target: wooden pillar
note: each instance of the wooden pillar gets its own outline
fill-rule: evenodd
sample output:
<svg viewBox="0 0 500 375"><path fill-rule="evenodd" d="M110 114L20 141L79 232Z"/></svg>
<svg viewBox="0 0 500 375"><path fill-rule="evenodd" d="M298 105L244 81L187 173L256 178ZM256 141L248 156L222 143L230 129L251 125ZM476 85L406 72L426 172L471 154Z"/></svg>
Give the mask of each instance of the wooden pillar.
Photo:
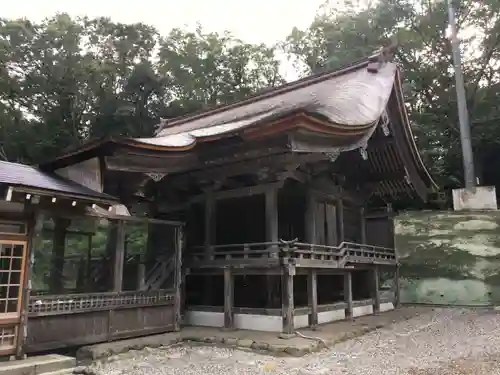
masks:
<svg viewBox="0 0 500 375"><path fill-rule="evenodd" d="M400 297L400 266L401 265L397 264L395 270L394 281L395 291L394 289L395 297L395 308L399 308L401 306Z"/></svg>
<svg viewBox="0 0 500 375"><path fill-rule="evenodd" d="M265 192L265 205L266 227L266 242L278 243L279 239L278 220L278 188L273 185ZM271 250L270 257L278 257L278 245L272 245L270 249Z"/></svg>
<svg viewBox="0 0 500 375"><path fill-rule="evenodd" d="M137 287L137 290L145 290L146 287L145 282L145 265L141 259L139 259L139 262L137 266L137 279L136 283Z"/></svg>
<svg viewBox="0 0 500 375"><path fill-rule="evenodd" d="M308 305L311 310L309 317L309 326L314 329L318 324L318 309L317 286L317 271L314 269L310 269L308 275Z"/></svg>
<svg viewBox="0 0 500 375"><path fill-rule="evenodd" d="M213 246L215 245L216 241L216 202L212 193L208 192L206 196L205 201L205 223L204 221L205 228L205 236L204 240L205 254L208 259L212 259L214 250Z"/></svg>
<svg viewBox="0 0 500 375"><path fill-rule="evenodd" d="M125 224L121 219L112 224L116 225L116 247L113 258L113 284L112 289L114 292L118 292L122 291L123 275L124 264L125 242Z"/></svg>
<svg viewBox="0 0 500 375"><path fill-rule="evenodd" d="M372 272L373 276L372 280L373 296L373 310L375 314L376 314L380 312L380 287L379 289L380 277L379 266L375 265Z"/></svg>
<svg viewBox="0 0 500 375"><path fill-rule="evenodd" d="M314 195L309 190L307 193L306 200L305 223L305 242L312 244L317 244L316 218L315 211L316 205L316 201Z"/></svg>
<svg viewBox="0 0 500 375"><path fill-rule="evenodd" d="M87 265L85 277L85 290L86 292L91 291L92 285L91 277L92 271L92 240L93 236L90 232L88 235L87 242L88 240L87 247L87 260L86 265Z"/></svg>
<svg viewBox="0 0 500 375"><path fill-rule="evenodd" d="M361 244L367 245L367 236L366 227L365 208L363 207L361 208L360 209L360 218L361 222L360 224L361 234L360 239L361 237Z"/></svg>
<svg viewBox="0 0 500 375"><path fill-rule="evenodd" d="M346 303L346 307L345 311L346 319L352 319L353 317L353 304L352 283L352 272L348 271L344 275L344 302Z"/></svg>
<svg viewBox="0 0 500 375"><path fill-rule="evenodd" d="M225 267L224 270L224 329L234 329L234 279L232 273L231 267Z"/></svg>
<svg viewBox="0 0 500 375"><path fill-rule="evenodd" d="M339 244L345 241L344 220L344 207L343 200L339 199L337 204L338 220L338 228Z"/></svg>
<svg viewBox="0 0 500 375"><path fill-rule="evenodd" d="M53 245L51 261L50 280L49 289L51 294L62 294L64 291L64 278L63 273L65 252L66 232L71 223L71 219L61 218L56 218L54 221Z"/></svg>
<svg viewBox="0 0 500 375"><path fill-rule="evenodd" d="M215 200L212 192L207 192L205 199L205 219L204 223L205 233L204 243L205 251L205 260L212 260L214 257L214 246L216 243L216 200ZM204 295L203 297L205 305L211 305L213 300L212 296L213 290L213 280L211 274L204 277L205 281L204 288Z"/></svg>
<svg viewBox="0 0 500 375"><path fill-rule="evenodd" d="M285 264L283 268L282 277L282 318L283 324L282 337L286 338L294 335L294 291L293 284L295 272L295 265Z"/></svg>
<svg viewBox="0 0 500 375"><path fill-rule="evenodd" d="M175 312L174 331L180 331L181 319L181 297L182 275L182 256L184 243L183 234L183 228L180 226L175 229L175 261L174 278L175 300L174 302L175 306Z"/></svg>
<svg viewBox="0 0 500 375"><path fill-rule="evenodd" d="M29 303L32 287L31 279L34 261L35 247L42 231L44 218L43 214L36 212L31 212L33 216L30 219L28 223L28 241L26 251L24 255L23 283L22 285L20 325L19 326L20 333L16 344L16 358L21 359L25 357L25 353L24 346L27 338L28 330L27 332L28 317ZM31 206L26 210L31 211Z"/></svg>

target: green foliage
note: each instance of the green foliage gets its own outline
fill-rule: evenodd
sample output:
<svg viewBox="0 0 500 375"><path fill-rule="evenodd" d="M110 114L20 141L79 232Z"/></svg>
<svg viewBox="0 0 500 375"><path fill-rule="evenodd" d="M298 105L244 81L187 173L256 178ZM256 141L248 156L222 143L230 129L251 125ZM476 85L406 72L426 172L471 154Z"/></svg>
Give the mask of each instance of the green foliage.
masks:
<svg viewBox="0 0 500 375"><path fill-rule="evenodd" d="M244 43L227 34L203 33L200 27L194 34L175 29L166 37L161 37L155 28L141 23L133 24L116 23L106 18L72 18L66 14L60 14L36 24L26 19L16 20L0 19L0 159L34 163L55 157L65 148L77 145L93 137L114 136L151 136L160 117L175 117L209 105L223 104L253 93L261 88L283 83L278 71L279 65L272 48Z"/></svg>

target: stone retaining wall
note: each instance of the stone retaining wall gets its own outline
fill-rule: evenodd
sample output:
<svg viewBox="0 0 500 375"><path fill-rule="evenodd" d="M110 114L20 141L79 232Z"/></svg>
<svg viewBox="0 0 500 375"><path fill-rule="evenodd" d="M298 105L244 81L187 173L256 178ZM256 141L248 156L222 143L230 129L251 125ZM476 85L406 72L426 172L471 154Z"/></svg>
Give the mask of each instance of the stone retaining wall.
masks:
<svg viewBox="0 0 500 375"><path fill-rule="evenodd" d="M488 306L500 304L500 211L466 213L452 212L424 211L406 213L398 216L395 221L396 247L401 261L401 303L419 303Z"/></svg>

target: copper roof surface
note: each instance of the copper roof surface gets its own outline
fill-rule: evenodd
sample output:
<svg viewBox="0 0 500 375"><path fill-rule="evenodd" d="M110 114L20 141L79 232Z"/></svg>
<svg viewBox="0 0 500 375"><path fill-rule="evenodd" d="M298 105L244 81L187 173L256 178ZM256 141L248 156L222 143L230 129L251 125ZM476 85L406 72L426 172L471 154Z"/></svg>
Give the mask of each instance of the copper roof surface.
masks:
<svg viewBox="0 0 500 375"><path fill-rule="evenodd" d="M395 73L397 69L395 64L387 63L380 68L377 73L369 72L365 65L344 74L326 75L316 82L296 88L289 86L285 92L278 92L271 96L267 95L262 98L257 97L246 105L244 101L239 105L225 110L196 117L192 120L186 119L170 125L166 124L160 129L155 138L137 139L135 141L158 145L174 147L184 147L192 145L198 139L236 132L251 126L295 112L299 110L324 119L334 128L346 130L365 130L374 126L385 109L394 84Z"/></svg>
<svg viewBox="0 0 500 375"><path fill-rule="evenodd" d="M84 186L63 178L55 174L51 173L41 172L38 168L17 163L0 161L0 184L4 184L12 186L21 186L26 188L39 189L56 193L72 195L90 198L96 198L111 201L117 201L117 199L109 195L92 190Z"/></svg>

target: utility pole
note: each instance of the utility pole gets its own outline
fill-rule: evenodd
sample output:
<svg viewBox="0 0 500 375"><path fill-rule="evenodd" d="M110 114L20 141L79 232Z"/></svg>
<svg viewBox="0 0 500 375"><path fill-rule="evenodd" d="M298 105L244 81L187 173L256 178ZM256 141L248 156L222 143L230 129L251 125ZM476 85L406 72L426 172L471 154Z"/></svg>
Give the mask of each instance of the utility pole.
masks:
<svg viewBox="0 0 500 375"><path fill-rule="evenodd" d="M461 62L460 46L460 42L457 35L457 31L455 11L453 7L453 0L448 0L449 31L451 32L449 37L452 49L455 77L456 82L457 100L459 120L463 162L465 185L465 189L474 189L476 185L474 166L473 154L471 142L470 128L468 114L464 81Z"/></svg>

